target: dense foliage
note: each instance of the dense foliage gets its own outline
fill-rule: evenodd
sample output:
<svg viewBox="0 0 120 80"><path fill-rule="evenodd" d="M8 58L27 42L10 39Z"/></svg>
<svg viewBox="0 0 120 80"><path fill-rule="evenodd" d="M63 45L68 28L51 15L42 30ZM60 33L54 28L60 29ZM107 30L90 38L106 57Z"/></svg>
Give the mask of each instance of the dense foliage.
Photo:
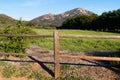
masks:
<svg viewBox="0 0 120 80"><path fill-rule="evenodd" d="M34 28L43 29L56 29L57 25L50 23L52 24L48 23L40 24L34 23L30 21L25 23L27 24L26 25Z"/></svg>
<svg viewBox="0 0 120 80"><path fill-rule="evenodd" d="M25 52L25 50L28 46L29 48L29 40L27 38L21 37L3 37L1 38L0 39L0 51L8 52L12 52L19 53ZM29 28L24 25L21 20L17 22L16 26L9 26L9 25L4 27L0 32L0 34L31 34L36 33Z"/></svg>
<svg viewBox="0 0 120 80"><path fill-rule="evenodd" d="M74 18L70 18L63 22L62 26L59 28L66 29L75 29L90 30L105 31L115 32L119 32L120 30L120 9L116 10L117 11L113 10L115 11L104 12L102 15L98 16L96 14L90 15L92 16L88 16L82 15L84 16L78 16Z"/></svg>
<svg viewBox="0 0 120 80"><path fill-rule="evenodd" d="M63 21L62 28L67 29L87 29L88 27L92 22L94 20L98 17L96 16L98 15L94 14L89 16L84 15L82 16L78 16L74 18L68 18L64 23Z"/></svg>

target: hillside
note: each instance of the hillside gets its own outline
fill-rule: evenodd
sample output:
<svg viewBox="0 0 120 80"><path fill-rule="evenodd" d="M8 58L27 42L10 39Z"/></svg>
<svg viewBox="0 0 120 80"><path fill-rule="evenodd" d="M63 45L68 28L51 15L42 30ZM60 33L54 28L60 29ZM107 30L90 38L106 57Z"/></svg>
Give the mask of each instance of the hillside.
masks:
<svg viewBox="0 0 120 80"><path fill-rule="evenodd" d="M55 14L51 13L44 15L41 16L33 19L33 20L30 21L31 24L41 25L44 24L53 24L59 26L63 23L62 22L66 20L67 18L74 17L82 15L89 15L93 14L93 13L84 9L80 8L75 8L75 9L64 12L65 13Z"/></svg>
<svg viewBox="0 0 120 80"><path fill-rule="evenodd" d="M37 26L35 25L40 26L42 25L42 27L47 27L45 26L49 27L53 27L60 26L63 22L64 21L69 18L72 17L74 17L82 15L89 15L93 14L93 13L84 9L80 8L76 8L59 14L57 14L50 13L40 16L29 21L23 21L30 26L31 25ZM17 20L13 19L13 18L8 16L4 14L0 14L0 27L5 25L9 25L7 24L11 25L15 25Z"/></svg>
<svg viewBox="0 0 120 80"><path fill-rule="evenodd" d="M16 21L16 20L4 14L0 14L0 27L4 27L4 25L15 25Z"/></svg>

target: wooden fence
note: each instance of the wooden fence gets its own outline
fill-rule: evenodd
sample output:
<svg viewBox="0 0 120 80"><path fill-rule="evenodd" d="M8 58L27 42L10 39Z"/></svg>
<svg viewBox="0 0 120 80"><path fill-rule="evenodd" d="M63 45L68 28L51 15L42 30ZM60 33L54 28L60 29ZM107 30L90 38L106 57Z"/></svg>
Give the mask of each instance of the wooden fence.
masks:
<svg viewBox="0 0 120 80"><path fill-rule="evenodd" d="M76 35L78 36L74 35L59 35L58 31L55 31L54 34L54 57L55 61L54 59L55 63L54 61L55 65L55 78L59 77L60 75L60 58L65 58L80 59L87 59L96 60L100 60L115 61L120 61L120 58L116 57L104 57L90 56L77 56L79 55L75 56L72 56L68 55L70 56L66 55L59 55L59 50L60 52L59 47L59 38L88 38L103 39L120 39L120 36L80 36Z"/></svg>
<svg viewBox="0 0 120 80"><path fill-rule="evenodd" d="M45 37L43 38L49 37L53 37L54 39L54 46L53 44L54 48L54 66L55 64L54 68L55 66L54 71L54 77L56 78L60 76L60 58L66 58L81 59L86 59L97 60L101 60L116 61L120 61L120 58L116 57L104 57L90 56L73 56L63 55L59 55L59 50L60 52L59 45L59 39L62 38L89 38L104 39L120 39L120 36L80 36L76 35L78 36L74 35L59 35L58 31L56 31L58 30L54 31L53 35L15 35L11 34L13 35L9 34L0 34L0 37L25 37L29 38L30 37L41 38ZM10 54L12 53L7 54L5 53L1 53L0 55L17 55L28 56L32 56L35 54L16 54L14 53ZM45 52L40 52L43 53Z"/></svg>

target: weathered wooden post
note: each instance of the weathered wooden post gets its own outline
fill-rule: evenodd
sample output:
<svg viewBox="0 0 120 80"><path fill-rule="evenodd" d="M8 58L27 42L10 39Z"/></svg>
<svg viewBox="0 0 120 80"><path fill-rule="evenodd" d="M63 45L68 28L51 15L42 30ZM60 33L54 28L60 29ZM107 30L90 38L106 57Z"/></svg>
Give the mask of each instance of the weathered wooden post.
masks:
<svg viewBox="0 0 120 80"><path fill-rule="evenodd" d="M54 69L55 67L54 72L54 77L57 78L58 78L60 74L60 70L59 57L59 35L57 30L55 30L54 33Z"/></svg>

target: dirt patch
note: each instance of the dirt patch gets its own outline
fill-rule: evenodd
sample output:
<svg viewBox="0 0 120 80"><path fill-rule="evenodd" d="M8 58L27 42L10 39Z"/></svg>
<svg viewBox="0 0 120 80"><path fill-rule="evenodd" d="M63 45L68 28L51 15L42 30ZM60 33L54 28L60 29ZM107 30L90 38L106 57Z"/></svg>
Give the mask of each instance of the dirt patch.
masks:
<svg viewBox="0 0 120 80"><path fill-rule="evenodd" d="M94 80L119 80L120 78L120 69L118 68L110 67L112 66L108 65L106 61L99 61L91 60L75 59L60 59L61 66L62 64L65 65L63 64L67 65L65 64L70 65L72 65L75 69L72 70L66 69L65 73L66 71L65 75L70 75L71 73L75 73L73 74L79 76L89 77ZM53 51L49 51L49 53L44 54L40 54L39 52L39 56L38 53L36 53L38 55L36 56L33 57L40 61L43 62L41 61L46 62L54 62L54 57L53 59L54 53ZM95 52L92 54L92 52L88 53L81 52L75 53L73 53L69 51L60 51L60 54L71 55L96 55L98 56L101 55L99 56L103 55L101 56L105 55L105 56L109 54L109 52L96 52L96 54L95 53ZM35 48L34 46L34 51L31 51L29 52L34 53L35 49ZM111 52L110 53L111 55Z"/></svg>
<svg viewBox="0 0 120 80"><path fill-rule="evenodd" d="M120 76L113 71L110 70L106 68L102 67L88 66L83 66L79 68L77 68L74 70L66 70L66 75L70 75L71 74L77 76L88 77L92 79L93 80L119 80L120 78Z"/></svg>
<svg viewBox="0 0 120 80"><path fill-rule="evenodd" d="M80 59L60 59L61 66L63 66L65 65L69 65L70 67L69 69L69 67L65 69L62 69L62 67L61 68L61 74L62 78L64 76L68 76L72 74L72 75L77 76L88 77L92 79L93 80L120 80L120 68L118 68L112 67L105 63L107 62L103 61L100 61ZM29 60L36 61L36 63L31 63L31 64L34 69L38 70L47 77L51 77L51 72L53 76L54 64L53 66L54 58L54 52L52 51L48 51L37 46L32 46L31 48L26 50L26 53L33 54L34 54L34 56L26 58L25 60ZM73 53L69 51L60 51L60 54L71 55L87 55L88 53L81 52L75 53ZM9 78L11 79L2 78L0 75L0 80L28 80L25 78ZM9 63L14 65L18 65L18 66L22 64L21 62L15 63L17 62L9 62ZM12 56L10 56L9 59L17 60L21 60L18 58L16 58ZM46 53L41 53L41 52L45 52ZM46 65L49 64L49 67ZM49 68L52 67L52 69ZM95 56L95 53L94 54ZM98 56L98 53L97 54Z"/></svg>

